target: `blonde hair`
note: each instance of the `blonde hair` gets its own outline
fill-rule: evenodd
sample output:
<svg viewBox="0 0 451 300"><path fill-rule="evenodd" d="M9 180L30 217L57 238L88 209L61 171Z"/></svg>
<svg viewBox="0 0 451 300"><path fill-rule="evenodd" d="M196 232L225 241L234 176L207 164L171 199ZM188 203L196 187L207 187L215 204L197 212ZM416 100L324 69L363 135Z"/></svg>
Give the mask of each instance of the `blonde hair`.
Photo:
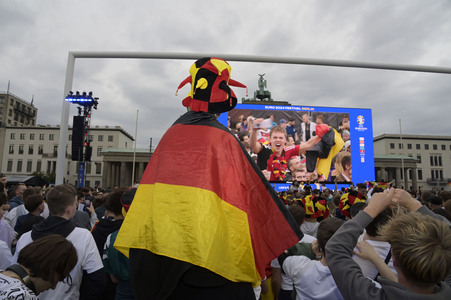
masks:
<svg viewBox="0 0 451 300"><path fill-rule="evenodd" d="M274 132L284 133L282 134L284 134L286 139L288 139L287 137L287 133L286 129L280 126L281 125L277 125L272 128L271 127L270 133L270 137L272 136Z"/></svg>
<svg viewBox="0 0 451 300"><path fill-rule="evenodd" d="M334 166L335 166L334 174L333 175L337 176L345 171L342 165L342 161L345 156L351 156L350 152L342 151L337 154L336 159Z"/></svg>
<svg viewBox="0 0 451 300"><path fill-rule="evenodd" d="M400 213L381 228L380 233L383 239L391 244L393 255L398 266L407 279L419 285L424 285L436 284L445 279L451 270L451 231L445 222L414 212Z"/></svg>

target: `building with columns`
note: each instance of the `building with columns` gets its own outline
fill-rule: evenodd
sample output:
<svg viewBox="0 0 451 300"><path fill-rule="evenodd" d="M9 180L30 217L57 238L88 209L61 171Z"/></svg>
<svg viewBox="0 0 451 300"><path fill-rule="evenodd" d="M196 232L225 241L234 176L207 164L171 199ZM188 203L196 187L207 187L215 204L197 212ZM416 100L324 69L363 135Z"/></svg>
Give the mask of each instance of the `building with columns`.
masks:
<svg viewBox="0 0 451 300"><path fill-rule="evenodd" d="M384 180L387 182L395 180L395 185L409 189L413 189L417 191L420 187L424 190L450 190L451 174L451 136L411 135L389 134L383 134L374 138L375 170L376 180Z"/></svg>
<svg viewBox="0 0 451 300"><path fill-rule="evenodd" d="M41 172L49 174L55 173L60 130L59 126L43 125L35 126L7 126L1 129L4 135L2 149L2 155L0 155L1 166L0 171L8 176L16 176L29 175L34 172ZM112 149L120 149L125 152L132 151L134 140L132 136L119 126L94 126L89 128L88 137L91 142L92 150L91 162L86 162L85 186L104 186L102 180L104 175L103 158L103 152ZM76 185L78 176L78 161L71 161L71 139L72 135L69 133L66 151L65 164L64 182Z"/></svg>
<svg viewBox="0 0 451 300"><path fill-rule="evenodd" d="M136 152L131 149L118 149L111 148L105 149L102 153L103 161L103 172L102 183L104 188L125 187L132 186L140 181L151 155L149 150L143 149L136 149Z"/></svg>

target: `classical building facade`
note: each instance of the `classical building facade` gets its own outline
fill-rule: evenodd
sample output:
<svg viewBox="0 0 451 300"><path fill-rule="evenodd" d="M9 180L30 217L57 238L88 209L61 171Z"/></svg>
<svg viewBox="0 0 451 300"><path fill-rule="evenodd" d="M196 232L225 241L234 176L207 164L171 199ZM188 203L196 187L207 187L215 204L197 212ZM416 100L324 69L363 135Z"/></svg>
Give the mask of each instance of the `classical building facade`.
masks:
<svg viewBox="0 0 451 300"><path fill-rule="evenodd" d="M374 138L375 167L376 180L381 180L390 181L395 180L397 186L403 186L404 188L417 190L421 188L425 190L434 190L441 189L450 190L451 174L451 136L413 135L384 134Z"/></svg>
<svg viewBox="0 0 451 300"><path fill-rule="evenodd" d="M111 148L105 150L102 152L103 162L103 187L109 188L120 187L128 187L140 182L140 180L151 156L149 150L143 149L136 149L136 151L129 149L128 150Z"/></svg>
<svg viewBox="0 0 451 300"><path fill-rule="evenodd" d="M58 146L60 130L59 126L41 125L29 127L13 126L8 126L0 129L4 132L3 145L0 147L4 154L0 157L1 165L1 171L8 176L28 175L34 172L55 173L56 167ZM91 162L86 164L85 186L103 185L103 152L111 148L129 151L133 148L133 137L119 126L108 126L102 127L97 126L90 128L88 138L91 140L92 152ZM71 129L69 129L68 143L66 148L65 169L64 183L77 184L78 166L78 162L71 160Z"/></svg>

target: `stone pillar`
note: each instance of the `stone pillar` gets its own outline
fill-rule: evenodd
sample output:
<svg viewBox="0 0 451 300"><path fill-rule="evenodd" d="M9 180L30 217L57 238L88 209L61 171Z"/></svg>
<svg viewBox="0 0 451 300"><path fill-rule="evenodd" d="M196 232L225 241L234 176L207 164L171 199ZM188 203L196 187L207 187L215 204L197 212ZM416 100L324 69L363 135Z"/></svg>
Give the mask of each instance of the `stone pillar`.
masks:
<svg viewBox="0 0 451 300"><path fill-rule="evenodd" d="M108 172L107 176L108 180L107 179L108 184L107 186L111 188L112 186L113 188L113 180L114 164L113 162L109 162Z"/></svg>
<svg viewBox="0 0 451 300"><path fill-rule="evenodd" d="M111 179L112 177L111 184L111 188L114 188L117 184L117 166L115 161L112 165L112 170L111 174L112 172Z"/></svg>
<svg viewBox="0 0 451 300"><path fill-rule="evenodd" d="M399 188L400 188L402 184L401 179L401 170L400 168L396 168L396 170L395 185Z"/></svg>
<svg viewBox="0 0 451 300"><path fill-rule="evenodd" d="M406 167L404 170L404 189L408 189L408 170Z"/></svg>
<svg viewBox="0 0 451 300"><path fill-rule="evenodd" d="M118 186L121 187L126 187L128 185L126 181L126 162L122 162L124 161L120 162L120 171L119 182Z"/></svg>
<svg viewBox="0 0 451 300"><path fill-rule="evenodd" d="M387 168L387 182L391 182L393 179L393 168L389 167L391 168Z"/></svg>
<svg viewBox="0 0 451 300"><path fill-rule="evenodd" d="M114 164L114 186L120 187L119 186L119 179L120 181L119 174L119 163L117 162L115 163Z"/></svg>
<svg viewBox="0 0 451 300"><path fill-rule="evenodd" d="M417 170L418 169L414 168L412 170L412 189L416 191L418 190L417 175Z"/></svg>
<svg viewBox="0 0 451 300"><path fill-rule="evenodd" d="M380 180L388 181L387 180L386 176L385 171L386 173L385 167L381 167L380 170Z"/></svg>
<svg viewBox="0 0 451 300"><path fill-rule="evenodd" d="M139 162L138 165L138 172L135 180L138 181L140 180L143 174L144 170L144 164L143 162Z"/></svg>
<svg viewBox="0 0 451 300"><path fill-rule="evenodd" d="M102 180L101 184L103 188L107 187L108 185L108 174L110 173L108 169L110 164L109 163L109 162L104 161L103 165L102 176Z"/></svg>

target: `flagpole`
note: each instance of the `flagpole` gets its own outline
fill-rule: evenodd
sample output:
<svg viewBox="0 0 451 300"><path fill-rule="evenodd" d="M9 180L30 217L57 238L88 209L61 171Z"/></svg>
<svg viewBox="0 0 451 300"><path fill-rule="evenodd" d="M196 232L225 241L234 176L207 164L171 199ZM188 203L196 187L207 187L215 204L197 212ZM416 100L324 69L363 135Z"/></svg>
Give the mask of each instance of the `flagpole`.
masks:
<svg viewBox="0 0 451 300"><path fill-rule="evenodd" d="M402 120L400 119L399 118L400 135L401 148L403 153L401 157L402 169L402 176L404 180L404 184L406 185L407 181L406 174L404 172L404 158L403 160L404 154L404 148L402 140ZM406 187L403 188L406 189Z"/></svg>
<svg viewBox="0 0 451 300"><path fill-rule="evenodd" d="M139 110L137 110L136 119L135 136L134 147L133 158L132 175L132 179L131 186L134 186L135 176L135 169L136 151L137 136L138 124L138 116Z"/></svg>

